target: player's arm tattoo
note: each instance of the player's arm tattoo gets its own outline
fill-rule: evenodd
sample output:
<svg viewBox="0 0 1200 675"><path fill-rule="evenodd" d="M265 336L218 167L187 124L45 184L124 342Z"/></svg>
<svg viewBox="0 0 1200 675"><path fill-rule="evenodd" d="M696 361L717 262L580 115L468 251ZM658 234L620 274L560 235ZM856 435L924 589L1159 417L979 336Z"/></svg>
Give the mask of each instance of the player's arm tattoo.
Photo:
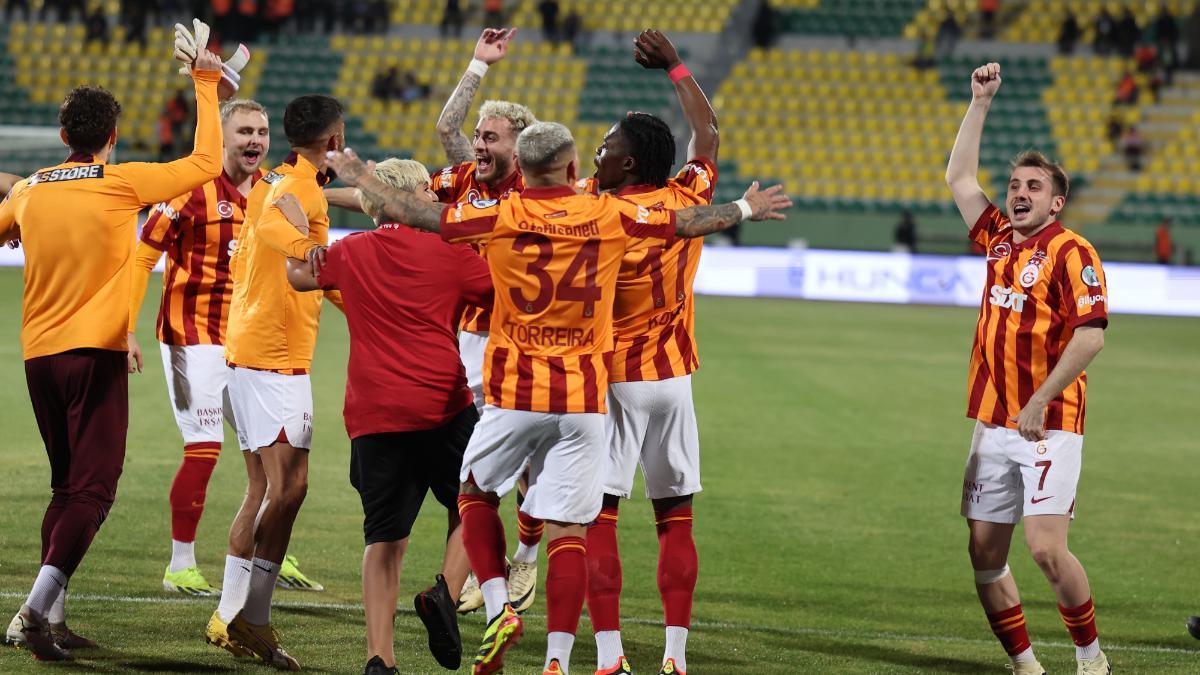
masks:
<svg viewBox="0 0 1200 675"><path fill-rule="evenodd" d="M740 222L742 215L740 207L733 202L716 206L697 205L677 211L676 216L676 234L681 237L689 238L700 237L726 229Z"/></svg>
<svg viewBox="0 0 1200 675"><path fill-rule="evenodd" d="M462 131L466 116L481 82L481 77L469 71L465 73L443 109L437 121L437 128L448 162L459 163L470 161L474 158L474 152L470 141Z"/></svg>
<svg viewBox="0 0 1200 675"><path fill-rule="evenodd" d="M382 205L383 215L412 227L434 232L440 232L441 215L446 207L442 204L431 202L415 193L398 189L383 183L371 175L352 176L361 192ZM353 171L359 171L356 167Z"/></svg>

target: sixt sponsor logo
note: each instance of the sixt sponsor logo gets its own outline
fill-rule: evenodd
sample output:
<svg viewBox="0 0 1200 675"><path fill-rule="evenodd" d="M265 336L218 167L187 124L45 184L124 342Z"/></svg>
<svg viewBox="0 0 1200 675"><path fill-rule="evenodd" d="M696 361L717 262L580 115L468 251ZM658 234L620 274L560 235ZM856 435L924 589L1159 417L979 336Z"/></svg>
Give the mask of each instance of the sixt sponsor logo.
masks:
<svg viewBox="0 0 1200 675"><path fill-rule="evenodd" d="M998 285L993 285L990 290L988 301L991 304L1004 309L1011 309L1018 313L1023 311L1024 302L1029 298L1026 294L1016 292L1014 289L1008 288Z"/></svg>

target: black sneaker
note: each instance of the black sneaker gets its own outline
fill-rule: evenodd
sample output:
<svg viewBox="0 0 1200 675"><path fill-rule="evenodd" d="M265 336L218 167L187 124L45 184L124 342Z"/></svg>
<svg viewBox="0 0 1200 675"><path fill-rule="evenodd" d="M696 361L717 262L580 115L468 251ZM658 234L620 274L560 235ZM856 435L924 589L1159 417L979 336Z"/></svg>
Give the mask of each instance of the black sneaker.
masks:
<svg viewBox="0 0 1200 675"><path fill-rule="evenodd" d="M1191 616L1187 621L1187 628L1189 633L1198 640L1200 640L1200 616Z"/></svg>
<svg viewBox="0 0 1200 675"><path fill-rule="evenodd" d="M450 597L444 576L438 574L434 586L414 596L414 608L424 623L429 635L429 648L435 659L443 667L449 670L456 670L461 666L462 644L457 619L455 604Z"/></svg>
<svg viewBox="0 0 1200 675"><path fill-rule="evenodd" d="M367 663L364 671L364 675L397 675L398 671L395 667L387 667L379 655L375 655Z"/></svg>

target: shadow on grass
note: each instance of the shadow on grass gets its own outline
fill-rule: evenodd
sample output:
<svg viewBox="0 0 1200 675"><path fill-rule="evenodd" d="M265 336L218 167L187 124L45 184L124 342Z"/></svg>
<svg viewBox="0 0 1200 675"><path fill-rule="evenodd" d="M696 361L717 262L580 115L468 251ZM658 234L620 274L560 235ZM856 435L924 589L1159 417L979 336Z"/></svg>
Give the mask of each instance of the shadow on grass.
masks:
<svg viewBox="0 0 1200 675"><path fill-rule="evenodd" d="M779 642L780 649L789 649L796 653L802 652L823 654L863 662L868 661L911 668L921 672L964 673L980 673L995 668L993 663L942 656L915 653L904 648L894 648L872 643L841 641L819 636L800 636L774 633L771 640Z"/></svg>

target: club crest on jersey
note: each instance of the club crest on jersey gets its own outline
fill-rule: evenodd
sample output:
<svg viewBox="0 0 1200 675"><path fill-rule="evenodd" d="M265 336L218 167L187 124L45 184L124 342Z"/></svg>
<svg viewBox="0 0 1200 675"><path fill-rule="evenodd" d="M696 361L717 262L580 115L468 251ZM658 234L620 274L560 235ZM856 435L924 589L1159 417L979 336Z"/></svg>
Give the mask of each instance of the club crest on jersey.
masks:
<svg viewBox="0 0 1200 675"><path fill-rule="evenodd" d="M1032 287L1038 280L1040 271L1040 267L1031 262L1023 268L1019 278L1022 287L1027 288Z"/></svg>
<svg viewBox="0 0 1200 675"><path fill-rule="evenodd" d="M482 199L482 193L478 189L472 188L467 193L466 197L466 201L473 202L477 201Z"/></svg>
<svg viewBox="0 0 1200 675"><path fill-rule="evenodd" d="M234 214L234 208L230 202L222 200L217 202L216 208L218 215L222 218L231 218Z"/></svg>
<svg viewBox="0 0 1200 675"><path fill-rule="evenodd" d="M1097 287L1100 286L1100 280L1098 275L1093 266L1089 265L1081 269L1081 280L1089 286Z"/></svg>
<svg viewBox="0 0 1200 675"><path fill-rule="evenodd" d="M62 168L39 172L30 177L27 184L31 186L40 183L61 182L85 179L95 179L104 177L104 164L94 164L67 168Z"/></svg>
<svg viewBox="0 0 1200 675"><path fill-rule="evenodd" d="M499 200L495 199L478 199L478 198L471 201L472 206L478 209L484 209L489 208L497 204Z"/></svg>
<svg viewBox="0 0 1200 675"><path fill-rule="evenodd" d="M1012 251L1012 247L1010 243L1006 242L999 242L990 249L987 259L989 260L1000 260L1010 255Z"/></svg>

